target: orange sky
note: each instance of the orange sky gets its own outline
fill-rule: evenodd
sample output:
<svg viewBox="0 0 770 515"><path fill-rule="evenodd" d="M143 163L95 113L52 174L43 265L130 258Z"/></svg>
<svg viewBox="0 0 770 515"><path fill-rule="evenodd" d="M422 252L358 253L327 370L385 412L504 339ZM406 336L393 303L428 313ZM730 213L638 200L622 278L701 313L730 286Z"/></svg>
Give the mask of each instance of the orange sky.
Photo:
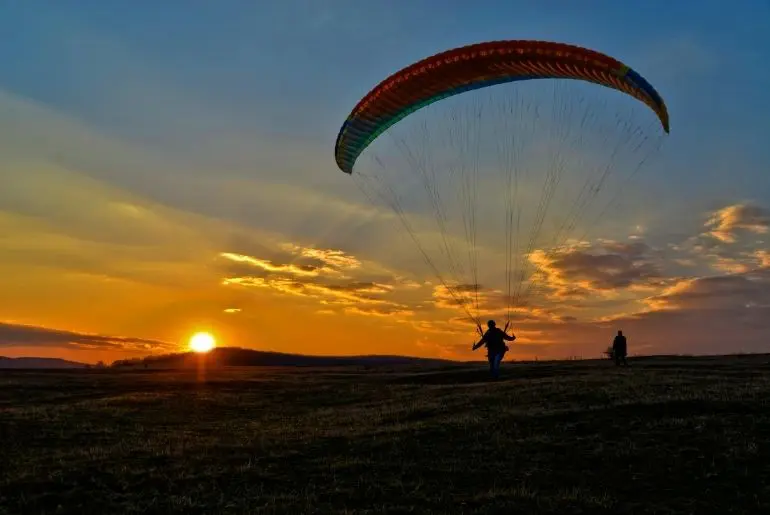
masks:
<svg viewBox="0 0 770 515"><path fill-rule="evenodd" d="M746 49L765 48L766 32L739 22L744 40L697 27L689 16L666 18L670 32L660 37L661 19L642 27L628 9L570 12L559 23L543 25L541 13L474 21L447 11L423 13L359 4L356 9L313 4L313 17L298 19L289 0L272 6L290 25L266 24L262 5L248 17L232 11L224 24L209 24L206 13L191 7L175 14L174 39L142 5L103 26L115 13L80 10L64 2L44 11L19 3L0 23L3 33L15 38L0 76L0 356L54 356L92 363L186 349L191 334L210 330L221 345L313 354L396 354L483 360L483 351L470 352L476 331L423 260L393 211L376 207L334 163L333 141L349 110L378 80L423 56L486 36L577 40L627 59L662 90L671 110L672 130L661 149L613 205L622 177L591 185L600 197L556 251L550 244L581 189L580 172L615 155L583 134L556 153L537 137L521 147L534 155L518 161L533 182L522 180L516 203L526 227L534 228L550 158L558 154L563 175L540 232L527 254L526 233L517 238L518 266L539 270L537 288L513 314L514 358L598 357L619 328L628 334L630 353L715 353L766 350L770 320L770 186L767 180L767 118L755 106L768 95L760 78L725 71L724 66L751 67L754 57ZM500 177L479 181L478 250L479 317L506 321L504 197ZM406 196L418 238L438 257L445 238L465 257L462 220L454 217L443 240L434 228L430 203ZM645 117L645 106L603 89L597 103ZM367 151L392 168L398 139L384 137ZM359 29L374 16L389 27L391 46ZM486 124L489 140L519 119L506 114L535 111L497 109L500 125ZM408 195L419 185L413 168L390 181ZM628 177L642 158L626 156L614 169ZM419 127L422 111L405 118L400 135ZM432 126L414 146L421 158L435 133ZM543 84L520 85L524 99L548 88ZM469 14L519 8L506 4L485 11L468 2ZM434 116L447 120L453 101L448 98ZM588 25L598 14L608 17L600 30ZM361 159L364 170L376 171L377 159ZM440 158L436 169L446 173L454 161ZM468 32L445 29L460 18ZM412 30L414 19L426 24L425 32ZM728 60L719 48L735 44ZM354 51L353 65L338 56ZM326 57L309 59L308 47ZM495 159L479 158L482 171ZM623 34L600 35L621 26Z"/></svg>
<svg viewBox="0 0 770 515"><path fill-rule="evenodd" d="M201 329L214 333L220 345L316 354L400 354L468 359L483 356L468 351L475 336L468 322L452 322L463 315L457 308L440 308L447 299L427 275L405 275L337 249L320 248L170 208L128 194L41 160L13 163L7 190L20 201L56 209L56 216L36 216L31 213L3 213L0 219L3 246L0 279L1 336L17 340L1 352L8 356L51 356L94 362L186 349L188 336ZM716 270L732 266L732 275L689 278L662 274L662 262L638 234L627 241L577 245L542 263L551 293L543 306L521 311L528 316L513 326L519 336L512 355L524 358L598 356L619 326L627 330L635 352L664 352L670 349L656 336L663 333L681 342L680 351L695 343L708 350L709 336L690 342L686 334L717 331L701 309L733 309L736 295L756 304L742 315L759 324L761 297L769 263L766 252L759 251L730 260L713 256L706 258ZM744 208L733 206L717 212L698 240L734 244L734 234L762 234L767 230ZM608 257L616 262L611 275L602 274L597 262ZM649 274L638 273L642 264L649 264ZM606 316L617 321L597 325Z"/></svg>
<svg viewBox="0 0 770 515"><path fill-rule="evenodd" d="M146 178L167 162L131 145L100 136L78 122L8 95L0 97L2 107L17 111L26 124L5 143L3 188L0 197L7 207L0 212L0 337L3 356L52 356L91 362L183 350L194 331L211 331L222 345L314 354L399 354L467 359L483 357L470 351L475 331L436 281L391 213L373 207L360 196L334 197L309 185L224 177L208 173L154 178L153 186L200 197L219 207L220 217L152 199L152 187L141 193L120 185L114 178L88 172L82 155L100 166L132 166L138 154L146 161L136 173ZM761 349L770 262L763 238L770 223L765 207L737 202L695 214L687 230L661 241L653 231L666 225L665 212L637 209L631 219L615 221L614 237L572 243L553 255L536 248L526 260L540 268L542 292L514 316L514 358L599 356L618 327L627 331L632 352L717 352ZM481 291L482 317L493 316L504 323L504 296L498 285ZM498 247L481 252L480 271L499 265ZM734 326L719 320L739 321L742 341L726 344ZM34 135L44 135L50 148L25 145Z"/></svg>

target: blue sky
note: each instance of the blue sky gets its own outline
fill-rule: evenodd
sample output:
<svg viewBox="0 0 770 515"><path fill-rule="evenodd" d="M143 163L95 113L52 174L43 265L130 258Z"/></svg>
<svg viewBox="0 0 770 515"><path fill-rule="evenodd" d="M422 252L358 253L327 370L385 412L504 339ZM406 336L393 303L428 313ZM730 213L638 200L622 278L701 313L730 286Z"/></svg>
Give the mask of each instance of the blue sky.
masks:
<svg viewBox="0 0 770 515"><path fill-rule="evenodd" d="M343 330L359 336L368 322L350 316L336 323L317 314L319 297L279 301L260 291L256 299L224 289L215 256L228 252L278 263L286 243L341 252L367 262L367 275L381 275L414 256L415 249L376 232L367 223L379 217L335 166L332 149L338 128L356 101L384 77L415 60L454 46L494 39L543 39L567 42L601 50L629 64L650 80L667 100L672 131L656 161L657 193L645 242L654 247L699 236L710 213L748 203L760 210L747 230L751 239L763 235L764 209L770 208L768 91L770 75L770 5L763 1L719 2L604 2L422 1L362 2L353 0L256 2L171 1L160 4L96 0L65 2L9 2L0 7L0 63L0 126L4 192L0 194L0 211L14 233L0 250L0 267L38 281L1 280L0 312L8 313L6 324L133 337L172 347L195 326L212 326L231 343L243 344L244 335L261 334L248 345L285 349L295 344L276 329L263 327L264 318L246 319L247 307L231 308L228 303L268 303L290 320L316 316L325 341ZM378 351L453 355L454 342L434 341L418 330L425 320L411 320L372 343ZM725 273L703 265L686 275L666 262L668 284ZM132 298L117 316L106 311L95 321L89 308L95 300ZM326 343L301 348L307 352L351 351L358 336L351 336L332 348ZM38 349L9 340L9 353L60 352L43 338ZM123 204L122 214L106 214L95 199ZM662 329L656 319L645 340L653 349ZM151 307L139 300L148 294L142 287L163 290ZM134 283L117 287L101 280L116 276ZM746 209L721 212L723 217L753 216ZM67 302L75 291L91 291L87 300ZM79 278L61 273L74 267L90 275ZM566 349L537 349L541 355L563 355ZM123 350L118 344L104 349L110 357ZM735 246L720 253L738 260ZM410 301L398 301L404 312L414 310ZM752 242L751 252L762 252L764 243ZM726 349L715 342L697 350ZM124 352L156 351L151 345ZM114 265L116 252L125 263ZM648 296L672 295L661 290Z"/></svg>

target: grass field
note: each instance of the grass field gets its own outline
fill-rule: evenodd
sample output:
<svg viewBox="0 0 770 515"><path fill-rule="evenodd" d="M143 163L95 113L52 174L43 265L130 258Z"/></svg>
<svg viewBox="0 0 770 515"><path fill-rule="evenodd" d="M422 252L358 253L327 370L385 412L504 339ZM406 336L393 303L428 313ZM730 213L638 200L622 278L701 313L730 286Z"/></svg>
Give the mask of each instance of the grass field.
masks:
<svg viewBox="0 0 770 515"><path fill-rule="evenodd" d="M770 359L767 355L723 358L651 358L632 362L630 369L616 369L610 362L504 364L504 376L496 383L487 381L483 365L365 370L341 369L237 369L205 373L149 371L0 372L0 513L189 513L486 513L687 514L770 513Z"/></svg>

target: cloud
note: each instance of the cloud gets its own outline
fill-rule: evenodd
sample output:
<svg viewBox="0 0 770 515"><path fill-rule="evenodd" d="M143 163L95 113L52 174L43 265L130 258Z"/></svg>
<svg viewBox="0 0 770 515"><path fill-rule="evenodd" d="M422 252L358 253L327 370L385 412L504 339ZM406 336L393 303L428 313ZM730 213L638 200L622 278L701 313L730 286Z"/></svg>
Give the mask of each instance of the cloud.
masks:
<svg viewBox="0 0 770 515"><path fill-rule="evenodd" d="M264 250L278 255L273 259L265 259L242 253L232 252L220 252L220 257L236 264L244 265L248 268L230 268L230 272L237 274L249 275L248 269L256 268L268 275L280 275L304 277L335 276L346 278L349 271L360 269L362 264L357 258L341 250L312 248L305 247L292 243L281 243L270 249Z"/></svg>
<svg viewBox="0 0 770 515"><path fill-rule="evenodd" d="M285 250L305 258L315 259L332 267L340 269L356 269L361 267L361 262L356 258L348 254L341 250L329 249L308 248L289 243L282 246Z"/></svg>
<svg viewBox="0 0 770 515"><path fill-rule="evenodd" d="M20 266L37 269L26 274L36 274L42 269L58 272L63 279L68 273L87 273L128 280L154 286L185 288L193 281L210 277L210 257L217 254L220 235L232 233L226 224L193 213L181 211L143 199L80 173L43 161L32 159L3 163L3 169L9 174L0 193L0 229L3 251L0 255L0 266ZM252 239L262 238L263 232L251 231ZM9 291L7 285L0 285L0 291ZM7 271L0 276L10 275Z"/></svg>
<svg viewBox="0 0 770 515"><path fill-rule="evenodd" d="M442 309L454 309L466 307L469 309L473 308L480 303L486 303L486 299L496 292L491 290L487 290L482 285L464 284L441 284L443 285L434 286L432 294L435 307Z"/></svg>
<svg viewBox="0 0 770 515"><path fill-rule="evenodd" d="M416 330L421 333L430 333L436 335L455 336L462 335L475 334L475 328L472 328L467 319L450 319L449 321L427 320L414 320L404 321L401 323L408 323Z"/></svg>
<svg viewBox="0 0 770 515"><path fill-rule="evenodd" d="M383 317L414 316L414 311L396 306L388 308L372 308L352 306L344 309L344 313L365 316Z"/></svg>
<svg viewBox="0 0 770 515"><path fill-rule="evenodd" d="M706 224L709 229L709 235L723 243L734 243L738 233L744 231L756 234L766 234L770 228L770 211L762 207L748 203L741 203L724 207L712 213Z"/></svg>
<svg viewBox="0 0 770 515"><path fill-rule="evenodd" d="M716 256L715 262L713 264L713 268L719 271L731 274L745 273L751 270L751 264L742 260L728 257Z"/></svg>
<svg viewBox="0 0 770 515"><path fill-rule="evenodd" d="M690 237L680 244L671 246L675 251L689 253L689 256L680 258L678 262L696 269L703 266L720 273L735 274L747 273L756 268L767 266L767 243L758 236L770 232L770 210L757 204L743 202L728 205L707 213L704 225L705 231ZM705 268L702 273L710 273Z"/></svg>
<svg viewBox="0 0 770 515"><path fill-rule="evenodd" d="M596 246L580 244L550 252L538 249L530 254L529 259L537 268L536 275L557 298L580 298L599 293L611 293L617 290L633 288L644 288L660 284L663 277L658 263L651 248L641 240L628 243L605 241Z"/></svg>
<svg viewBox="0 0 770 515"><path fill-rule="evenodd" d="M364 262L343 250L303 246L284 242L264 251L279 255L273 259L266 259L233 252L222 252L219 257L241 266L229 267L222 282L223 286L238 286L272 291L281 294L307 298L328 307L315 312L326 315L340 313L383 318L388 317L412 317L418 308L420 291L423 285L400 274L389 271L377 263ZM335 306L343 309L330 309Z"/></svg>
<svg viewBox="0 0 770 515"><path fill-rule="evenodd" d="M454 312L447 320L441 312L431 312L425 309L417 310L430 319L417 321L413 325L416 330L423 333L466 335L476 332L476 323L471 318L477 319L484 328L488 319L494 319L502 326L509 322L515 327L536 324L561 324L572 321L575 317L561 313L565 308L564 304L556 307L539 305L536 298L515 298L498 290L480 289L476 298L475 288L465 287L468 294L460 298L454 295L444 285L434 286L432 302L427 303L440 310L450 310Z"/></svg>
<svg viewBox="0 0 770 515"><path fill-rule="evenodd" d="M447 284L433 286L431 304L438 309L458 311L469 315L481 312L486 313L498 312L506 309L509 304L507 295L498 290L486 288L481 285L467 284Z"/></svg>
<svg viewBox="0 0 770 515"><path fill-rule="evenodd" d="M657 293L678 279L663 271L665 263L662 252L650 246L638 236L627 241L600 240L596 243L571 241L567 246L548 252L540 248L530 254L530 268L534 270L531 276L509 294L505 292L480 285L468 284L434 286L432 304L435 308L502 320L509 320L517 326L547 325L551 327L583 321L598 320L630 309L639 298ZM430 331L432 327L428 326L417 330ZM467 317L462 321L467 327Z"/></svg>
<svg viewBox="0 0 770 515"><path fill-rule="evenodd" d="M759 266L762 268L770 268L770 251L764 250L758 250L753 254L759 262Z"/></svg>
<svg viewBox="0 0 770 515"><path fill-rule="evenodd" d="M220 256L231 261L238 263L244 263L261 269L267 272L283 273L300 276L316 276L323 272L324 269L313 265L305 264L296 265L291 263L283 264L276 264L269 260L261 259L245 255L227 252L222 252Z"/></svg>
<svg viewBox="0 0 770 515"><path fill-rule="evenodd" d="M95 350L141 351L150 352L159 350L166 351L176 349L176 344L152 339L112 336L82 333L37 326L0 322L0 346L9 347L52 347L67 348L79 350Z"/></svg>
<svg viewBox="0 0 770 515"><path fill-rule="evenodd" d="M739 309L754 306L770 306L770 273L766 270L756 270L751 272L707 277L694 278L682 280L671 286L660 294L646 299L646 303L655 310L702 310Z"/></svg>
<svg viewBox="0 0 770 515"><path fill-rule="evenodd" d="M601 317L594 321L572 323L562 328L552 325L543 328L544 334L540 341L552 344L551 355L558 355L558 347L566 345L576 348L594 348L598 353L605 347L600 342L617 329L623 329L631 339L633 352L645 354L691 353L767 352L766 334L770 331L770 269L754 269L750 272L678 279L657 293L639 301L637 309L623 313L615 311L611 316Z"/></svg>
<svg viewBox="0 0 770 515"><path fill-rule="evenodd" d="M318 300L322 304L333 304L350 306L360 304L387 306L405 309L405 305L380 297L393 291L391 286L374 283L355 282L343 284L326 284L310 282L304 282L290 278L276 277L247 277L231 277L223 280L223 285L237 285L245 287L266 288L285 294L305 297Z"/></svg>

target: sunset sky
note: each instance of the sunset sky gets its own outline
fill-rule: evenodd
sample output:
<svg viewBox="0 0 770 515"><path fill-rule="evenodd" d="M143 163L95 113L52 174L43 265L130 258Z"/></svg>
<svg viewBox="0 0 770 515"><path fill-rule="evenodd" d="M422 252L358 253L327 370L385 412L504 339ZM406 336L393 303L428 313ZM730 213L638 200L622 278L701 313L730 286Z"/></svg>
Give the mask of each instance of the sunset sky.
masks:
<svg viewBox="0 0 770 515"><path fill-rule="evenodd" d="M0 355L61 357L90 363L182 350L193 332L210 331L221 345L313 354L397 354L473 360L474 330L446 300L412 243L391 214L373 205L335 165L333 151L337 131L354 104L381 79L418 59L455 46L496 39L541 39L567 42L598 49L627 63L651 81L667 101L672 129L639 191L626 192L635 208L613 217L613 233L599 233L554 255L532 254L543 270L544 296L532 300L515 323L515 357L599 356L619 327L628 335L631 354L757 352L770 350L770 95L770 5L762 0L679 2L594 2L282 0L271 2L129 2L85 0L78 2L6 2L0 9L0 304Z"/></svg>

